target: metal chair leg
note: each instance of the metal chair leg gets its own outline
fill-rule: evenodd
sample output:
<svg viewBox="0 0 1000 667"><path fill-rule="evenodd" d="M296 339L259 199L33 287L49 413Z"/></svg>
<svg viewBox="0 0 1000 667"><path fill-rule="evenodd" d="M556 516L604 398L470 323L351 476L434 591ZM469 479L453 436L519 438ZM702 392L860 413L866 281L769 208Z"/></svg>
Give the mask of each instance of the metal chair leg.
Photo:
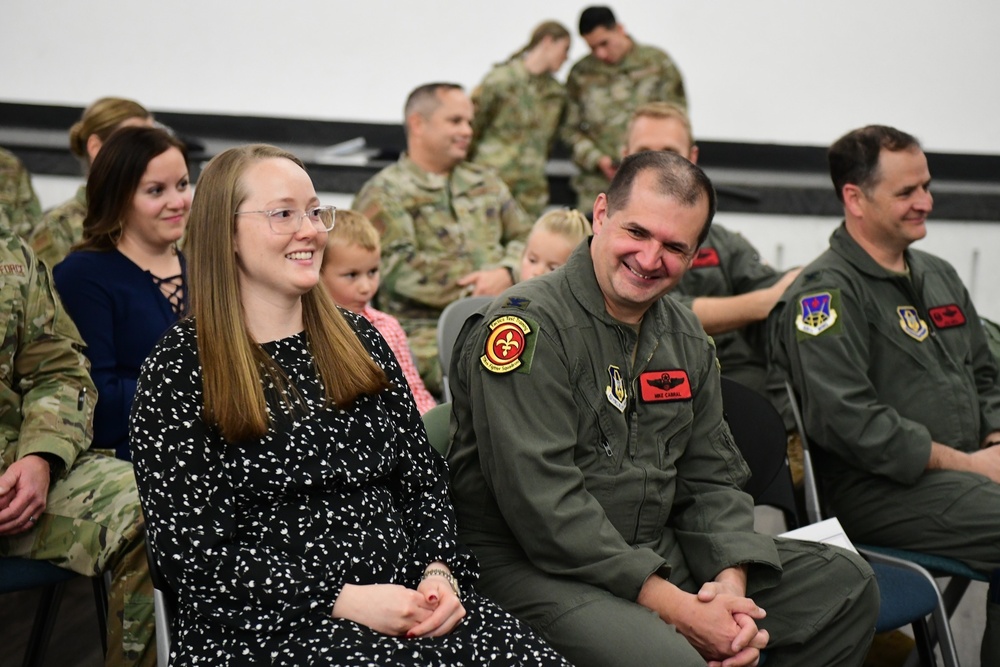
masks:
<svg viewBox="0 0 1000 667"><path fill-rule="evenodd" d="M110 587L110 573L106 572L99 576L92 578L93 588L103 655L107 655L108 650L107 641L108 594L108 590Z"/></svg>
<svg viewBox="0 0 1000 667"><path fill-rule="evenodd" d="M40 599L22 663L23 667L42 667L46 651L65 588L65 581L60 583L44 588Z"/></svg>

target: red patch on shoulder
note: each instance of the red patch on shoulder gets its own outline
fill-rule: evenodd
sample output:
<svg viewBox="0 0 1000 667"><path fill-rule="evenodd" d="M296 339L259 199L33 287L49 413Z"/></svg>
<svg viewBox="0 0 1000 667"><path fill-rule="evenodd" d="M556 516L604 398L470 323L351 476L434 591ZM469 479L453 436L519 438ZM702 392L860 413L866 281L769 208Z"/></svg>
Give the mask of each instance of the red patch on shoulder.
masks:
<svg viewBox="0 0 1000 667"><path fill-rule="evenodd" d="M690 265L692 269L713 267L717 267L721 264L719 255L716 249L709 247L701 247Z"/></svg>

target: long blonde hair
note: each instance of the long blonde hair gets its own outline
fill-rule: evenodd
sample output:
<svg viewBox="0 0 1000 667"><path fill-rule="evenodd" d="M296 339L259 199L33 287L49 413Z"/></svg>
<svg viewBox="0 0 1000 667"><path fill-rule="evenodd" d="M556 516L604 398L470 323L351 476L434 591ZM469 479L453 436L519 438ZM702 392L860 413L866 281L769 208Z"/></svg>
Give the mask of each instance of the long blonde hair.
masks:
<svg viewBox="0 0 1000 667"><path fill-rule="evenodd" d="M289 152L263 143L229 149L213 158L201 174L191 209L186 248L191 289L191 301L203 378L205 420L216 424L228 442L261 437L267 432L269 425L260 369L279 388L287 388L288 382L280 368L251 336L244 321L235 253L236 211L248 195L242 176L253 163L270 158L288 159L304 169L302 162ZM320 284L302 295L304 329L327 400L338 407L347 407L360 395L378 393L389 385L384 373L372 359Z"/></svg>

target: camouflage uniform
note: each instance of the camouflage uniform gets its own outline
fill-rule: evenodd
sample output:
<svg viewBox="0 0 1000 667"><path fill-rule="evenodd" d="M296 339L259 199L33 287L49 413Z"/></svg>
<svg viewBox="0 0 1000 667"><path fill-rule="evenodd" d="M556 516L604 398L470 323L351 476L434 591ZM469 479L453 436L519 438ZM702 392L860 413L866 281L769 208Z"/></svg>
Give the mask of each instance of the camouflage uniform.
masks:
<svg viewBox="0 0 1000 667"><path fill-rule="evenodd" d="M516 277L525 240L531 229L531 221L511 195L508 189L492 169L467 162L456 165L448 175L428 174L403 154L398 162L385 168L366 183L353 202L352 208L367 216L382 234L382 278L378 307L399 319L408 337L421 376L429 390L436 394L441 392L441 372L437 356L436 331L438 318L446 305L468 294L456 281L472 271L505 267Z"/></svg>
<svg viewBox="0 0 1000 667"><path fill-rule="evenodd" d="M635 108L644 103L654 101L669 101L686 108L687 102L681 73L670 57L663 50L634 43L618 64L611 65L604 63L591 54L578 61L570 71L566 84L568 100L566 120L562 129L562 139L572 148L573 159L582 171L570 181L578 195L578 210L590 212L597 195L605 190L609 183L597 166L598 161L603 155L618 159L624 144L628 123Z"/></svg>
<svg viewBox="0 0 1000 667"><path fill-rule="evenodd" d="M548 184L545 169L551 147L565 110L565 90L550 74L532 75L526 68L521 58L494 67L473 94L475 113L473 124L474 137L469 159L496 169L520 205L534 219L543 213L549 198Z"/></svg>
<svg viewBox="0 0 1000 667"><path fill-rule="evenodd" d="M0 297L4 306L0 313L0 329L4 334L0 354L0 449L1 471L28 454L43 454L62 463L54 467L45 511L31 530L12 536L0 536L0 555L48 560L57 565L91 577L110 571L113 579L108 602L108 652L105 665L156 665L151 587L145 558L144 525L131 464L87 450L96 392L88 373L80 336L56 297L48 271L37 262L32 252L6 229L0 229Z"/></svg>
<svg viewBox="0 0 1000 667"><path fill-rule="evenodd" d="M46 211L41 221L30 238L30 243L38 258L51 269L66 257L72 246L81 240L83 224L87 211L86 186L82 184L77 191L75 197L52 209Z"/></svg>
<svg viewBox="0 0 1000 667"><path fill-rule="evenodd" d="M4 226L11 229L20 236L27 238L41 218L40 204L31 184L30 175L21 162L14 154L0 148L0 210L5 216Z"/></svg>

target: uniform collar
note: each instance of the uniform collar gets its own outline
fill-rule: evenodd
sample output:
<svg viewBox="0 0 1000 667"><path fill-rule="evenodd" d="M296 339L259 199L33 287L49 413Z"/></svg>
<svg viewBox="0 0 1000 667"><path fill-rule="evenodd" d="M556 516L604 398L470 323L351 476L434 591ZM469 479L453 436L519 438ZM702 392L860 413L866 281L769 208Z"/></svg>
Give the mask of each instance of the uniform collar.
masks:
<svg viewBox="0 0 1000 667"><path fill-rule="evenodd" d="M75 197L75 200L85 208L87 205L86 188L85 184L78 187Z"/></svg>
<svg viewBox="0 0 1000 667"><path fill-rule="evenodd" d="M846 229L846 224L842 221L841 225L834 231L830 238L830 244L831 250L842 257L859 271L874 278L881 279L895 279L899 277L898 273L888 270L877 263L857 242ZM904 259L912 274L920 263L916 254L907 249L904 253Z"/></svg>
<svg viewBox="0 0 1000 667"><path fill-rule="evenodd" d="M437 174L426 171L419 166L404 152L400 157L398 161L400 168L410 175L412 182L422 189L430 191L439 191L448 188L455 194L463 193L483 183L484 179L481 171L476 169L469 162L463 161L458 164L447 174Z"/></svg>
<svg viewBox="0 0 1000 667"><path fill-rule="evenodd" d="M603 294L597 281L592 258L590 252L591 239L587 239L574 250L565 266L569 286L574 296L584 309L597 319L611 326L631 328L631 326L613 317L608 313ZM658 330L662 330L665 316L662 298L653 303L643 317L643 328L654 322Z"/></svg>

